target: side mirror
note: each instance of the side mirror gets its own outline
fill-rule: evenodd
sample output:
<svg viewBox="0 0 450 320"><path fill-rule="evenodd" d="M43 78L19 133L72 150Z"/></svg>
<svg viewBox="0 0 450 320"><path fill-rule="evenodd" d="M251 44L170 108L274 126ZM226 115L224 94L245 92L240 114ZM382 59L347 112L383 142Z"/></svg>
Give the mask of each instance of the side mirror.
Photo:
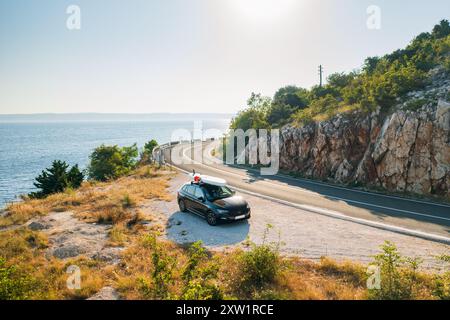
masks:
<svg viewBox="0 0 450 320"><path fill-rule="evenodd" d="M198 200L202 202L206 202L205 201L204 197L199 197Z"/></svg>

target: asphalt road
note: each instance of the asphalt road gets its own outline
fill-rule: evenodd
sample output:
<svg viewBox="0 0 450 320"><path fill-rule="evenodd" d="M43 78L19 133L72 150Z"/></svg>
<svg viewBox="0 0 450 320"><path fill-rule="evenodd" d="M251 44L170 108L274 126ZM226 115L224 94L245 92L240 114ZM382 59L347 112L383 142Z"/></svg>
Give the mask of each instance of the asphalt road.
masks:
<svg viewBox="0 0 450 320"><path fill-rule="evenodd" d="M194 168L197 173L220 177L227 180L228 184L232 187L296 204L305 205L334 211L351 217L419 231L446 237L450 237L450 206L448 205L373 193L331 185L324 183L290 177L285 175L261 176L257 170L227 166L220 163L212 163L218 160L212 157L210 152L214 147L214 143L203 144L203 151L201 146L194 147L190 144L184 144L176 151L183 159L183 163L173 165L190 173ZM164 151L165 160L171 162L173 155L170 148Z"/></svg>

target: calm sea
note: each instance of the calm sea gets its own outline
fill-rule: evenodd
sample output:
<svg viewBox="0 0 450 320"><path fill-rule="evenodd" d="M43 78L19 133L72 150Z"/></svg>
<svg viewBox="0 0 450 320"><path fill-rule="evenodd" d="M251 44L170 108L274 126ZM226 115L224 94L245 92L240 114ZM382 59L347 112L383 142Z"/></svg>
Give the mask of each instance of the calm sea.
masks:
<svg viewBox="0 0 450 320"><path fill-rule="evenodd" d="M102 144L124 146L136 143L140 149L151 139L155 139L160 143L169 142L175 130L182 129L193 131L195 121L201 120L201 125L204 130L215 129L219 132L225 132L228 127L231 116L210 114L202 115L185 114L181 115L100 115L54 115L10 116L0 115L0 207L11 201L17 200L19 195L28 193L34 189L33 182L35 177L54 160L63 160L72 165L77 163L82 169L87 166L90 154L94 148Z"/></svg>

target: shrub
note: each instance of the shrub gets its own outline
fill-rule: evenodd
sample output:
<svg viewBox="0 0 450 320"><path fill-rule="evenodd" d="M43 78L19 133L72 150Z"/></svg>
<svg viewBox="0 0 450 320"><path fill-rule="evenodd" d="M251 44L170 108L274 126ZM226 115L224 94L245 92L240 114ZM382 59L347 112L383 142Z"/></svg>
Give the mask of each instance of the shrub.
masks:
<svg viewBox="0 0 450 320"><path fill-rule="evenodd" d="M376 255L374 264L380 268L381 284L380 289L369 289L369 299L386 300L398 300L413 299L418 291L418 287L422 285L419 280L417 271L421 262L419 259L406 258L401 255L394 244L388 241L387 241L381 246L382 252Z"/></svg>
<svg viewBox="0 0 450 320"><path fill-rule="evenodd" d="M274 281L279 269L279 261L278 253L272 246L265 244L261 245L254 245L252 249L242 254L241 259L243 279L242 280L244 285L256 288L261 288L265 285Z"/></svg>
<svg viewBox="0 0 450 320"><path fill-rule="evenodd" d="M111 179L115 179L128 173L136 167L136 157L138 156L138 152L136 144L129 147L108 146L102 145L94 150L90 157L90 164L88 168L89 176L92 180L105 181Z"/></svg>
<svg viewBox="0 0 450 320"><path fill-rule="evenodd" d="M242 253L239 258L239 268L241 271L241 281L244 291L250 292L250 291L263 289L265 286L274 282L281 269L281 261L279 251L279 243L267 243L266 239L269 229L272 227L269 225L266 230L264 236L262 245L255 245L254 243L250 243L251 249L248 251Z"/></svg>
<svg viewBox="0 0 450 320"><path fill-rule="evenodd" d="M443 274L437 275L435 275L434 280L434 284L433 295L438 298L444 300L450 300L450 273L449 269L450 257L449 255L443 255L439 257L439 260L445 263L446 265L446 270Z"/></svg>
<svg viewBox="0 0 450 320"><path fill-rule="evenodd" d="M208 256L207 252L202 246L201 240L191 245L188 251L188 260L183 270L182 277L184 284L180 298L184 300L218 300L223 298L223 294L219 287L212 282L217 278L219 267L217 262L213 261L207 262Z"/></svg>
<svg viewBox="0 0 450 320"><path fill-rule="evenodd" d="M33 282L31 278L25 275L22 275L18 270L16 266L6 266L6 260L0 257L0 300L23 300L28 298L31 291L33 287Z"/></svg>
<svg viewBox="0 0 450 320"><path fill-rule="evenodd" d="M411 100L405 103L404 109L407 110L416 111L422 107L429 102L427 99L421 98L423 99L417 99Z"/></svg>
<svg viewBox="0 0 450 320"><path fill-rule="evenodd" d="M151 273L151 283L147 280L143 278L139 279L140 287L141 291L145 297L157 299L166 299L170 298L169 288L174 282L174 271L176 263L175 259L167 254L161 244L158 243L154 235L148 235L144 240L144 245L152 249L152 264L153 270Z"/></svg>
<svg viewBox="0 0 450 320"><path fill-rule="evenodd" d="M68 170L69 166L66 162L58 160L54 160L51 167L46 169L35 179L37 181L33 184L41 191L33 192L28 195L32 198L42 198L47 196L51 194L63 192L67 188L79 188L84 178L84 174L79 170L78 165L73 166L70 170Z"/></svg>

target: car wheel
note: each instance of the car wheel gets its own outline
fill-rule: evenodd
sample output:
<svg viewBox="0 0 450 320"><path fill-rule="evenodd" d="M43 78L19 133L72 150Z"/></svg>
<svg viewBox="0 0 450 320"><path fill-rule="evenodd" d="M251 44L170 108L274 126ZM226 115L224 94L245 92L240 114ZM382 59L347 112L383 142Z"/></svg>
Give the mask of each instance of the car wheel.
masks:
<svg viewBox="0 0 450 320"><path fill-rule="evenodd" d="M207 219L208 224L212 226L216 226L217 224L217 219L214 213L212 212L208 212L206 219Z"/></svg>
<svg viewBox="0 0 450 320"><path fill-rule="evenodd" d="M180 199L178 203L179 205L180 210L181 212L185 212L187 211L185 201L181 199Z"/></svg>

